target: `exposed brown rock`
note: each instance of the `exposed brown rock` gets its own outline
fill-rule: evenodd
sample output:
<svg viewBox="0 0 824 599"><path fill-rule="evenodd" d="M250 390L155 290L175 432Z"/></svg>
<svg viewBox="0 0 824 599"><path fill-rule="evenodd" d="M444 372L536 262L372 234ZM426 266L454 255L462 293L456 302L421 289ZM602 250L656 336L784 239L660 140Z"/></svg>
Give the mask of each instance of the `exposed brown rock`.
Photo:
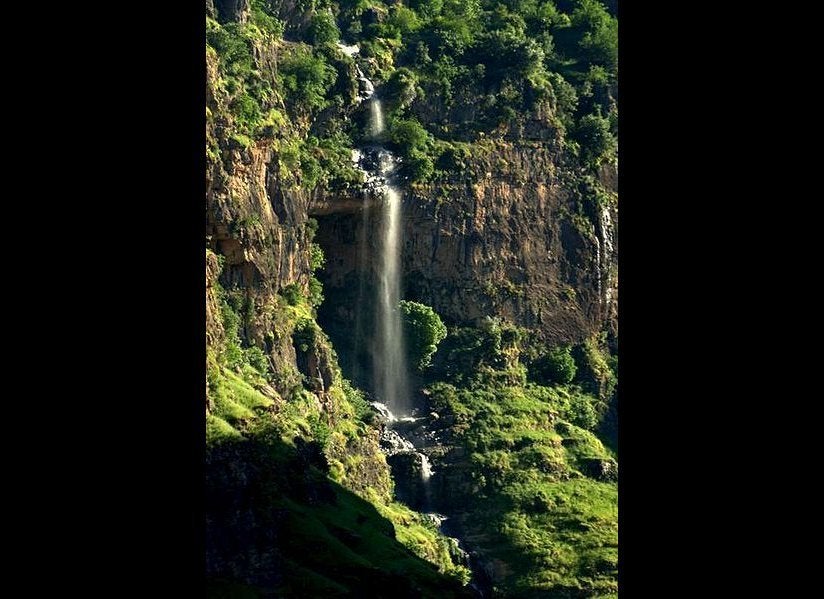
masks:
<svg viewBox="0 0 824 599"><path fill-rule="evenodd" d="M496 152L478 158L468 179L414 186L405 194L403 264L405 276L405 296L433 306L441 316L451 323L477 323L488 315L497 315L524 327L536 329L546 340L577 343L610 326L617 328L617 249L616 236L617 208L596 209L594 216L580 215L577 198L558 174L557 157L541 146L502 144ZM330 258L325 275L328 294L340 299L351 297L351 287L365 269L367 277L375 278L371 265L360 264L359 249L365 242L368 255L374 255L375 231L380 230L380 208L373 208L370 213L335 214L321 219L319 240ZM352 310L345 299L336 308L341 319L352 319Z"/></svg>

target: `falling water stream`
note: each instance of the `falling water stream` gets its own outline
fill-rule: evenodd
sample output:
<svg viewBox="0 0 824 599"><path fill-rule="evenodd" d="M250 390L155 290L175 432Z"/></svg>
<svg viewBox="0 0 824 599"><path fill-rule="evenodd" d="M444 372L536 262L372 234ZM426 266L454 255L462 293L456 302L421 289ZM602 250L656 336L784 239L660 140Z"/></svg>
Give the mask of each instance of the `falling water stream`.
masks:
<svg viewBox="0 0 824 599"><path fill-rule="evenodd" d="M360 99L369 103L369 121L365 131L370 144L353 152L353 162L364 172L367 192L382 199L381 203L365 212L365 226L380 226L380 234L374 238L372 248L378 254L370 261L376 265L377 275L375 329L372 341L372 368L376 400L372 404L380 414L384 423L381 445L390 460L394 455L414 459L425 499L417 507L440 527L448 517L433 512L430 479L435 473L426 454L416 448L409 436L411 430L427 419L415 414L407 369L404 334L399 305L401 299L402 211L402 194L395 184L395 171L399 161L393 153L381 145L386 131L382 104L373 84L356 63L356 70L361 89ZM338 48L354 59L359 52L357 45L346 46L340 43ZM359 249L362 266L368 262L367 243L362 243ZM358 304L363 305L366 288L362 278L359 285ZM356 335L361 336L362 318L359 314L355 321Z"/></svg>
<svg viewBox="0 0 824 599"><path fill-rule="evenodd" d="M410 411L410 396L405 357L403 330L399 308L401 281L400 255L401 251L401 219L402 199L398 190L388 183L385 193L384 216L383 229L379 245L379 276L377 314L378 335L375 355L375 393L395 412L406 416ZM387 151L380 154L380 164L381 174L390 182L395 163L393 157ZM373 123L376 129L379 123Z"/></svg>
<svg viewBox="0 0 824 599"><path fill-rule="evenodd" d="M421 481L429 497L428 485L433 472L429 458L393 428L395 423L414 421L410 389L405 354L404 334L399 307L401 297L402 209L402 196L394 181L398 158L381 145L385 131L385 122L381 100L375 92L374 84L366 77L360 66L356 64L356 70L361 89L361 100L369 102L369 121L366 129L370 145L353 152L353 159L365 173L369 190L382 198L380 221L382 231L375 241L377 273L376 324L372 356L375 394L379 401L374 404L383 415L386 423L385 448L391 454L403 452L414 454L420 462ZM360 52L356 45L346 46L338 45L344 53L354 58ZM359 293L363 293L366 289L360 284ZM355 327L362 327L359 318ZM363 253L366 249L363 244L360 249Z"/></svg>
<svg viewBox="0 0 824 599"><path fill-rule="evenodd" d="M402 196L394 181L398 159L393 153L381 145L385 131L385 122L382 105L373 84L365 75L360 66L356 64L356 70L361 89L360 98L369 103L369 120L366 130L370 144L353 152L353 160L365 173L367 191L381 198L376 221L381 227L380 235L373 241L377 255L373 262L377 266L376 328L372 346L372 361L375 393L378 399L395 413L403 416L411 413L412 405L405 356L405 348L399 304L401 298L402 206ZM350 57L354 57L360 52L356 45L347 46L339 43L340 49ZM365 291L364 286L360 284L359 295ZM362 244L361 253L367 249Z"/></svg>

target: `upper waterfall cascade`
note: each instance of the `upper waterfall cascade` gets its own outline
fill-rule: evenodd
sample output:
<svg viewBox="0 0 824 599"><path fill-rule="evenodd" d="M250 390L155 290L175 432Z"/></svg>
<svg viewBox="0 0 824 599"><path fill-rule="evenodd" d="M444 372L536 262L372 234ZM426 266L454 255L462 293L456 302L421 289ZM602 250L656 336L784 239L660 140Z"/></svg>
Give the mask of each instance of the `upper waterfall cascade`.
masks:
<svg viewBox="0 0 824 599"><path fill-rule="evenodd" d="M402 193L393 183L398 160L392 152L379 144L385 130L385 122L381 100L376 93L374 83L366 77L360 65L356 64L357 75L362 87L361 100L369 102L369 120L366 134L375 144L354 151L352 159L365 174L366 192L382 198L381 223L381 234L376 238L378 286L376 301L376 318L377 324L373 348L373 362L374 388L377 399L398 414L409 414L412 408L408 378L405 347L401 317L398 306L401 298L402 206ZM353 58L359 54L359 46L339 44L340 50Z"/></svg>

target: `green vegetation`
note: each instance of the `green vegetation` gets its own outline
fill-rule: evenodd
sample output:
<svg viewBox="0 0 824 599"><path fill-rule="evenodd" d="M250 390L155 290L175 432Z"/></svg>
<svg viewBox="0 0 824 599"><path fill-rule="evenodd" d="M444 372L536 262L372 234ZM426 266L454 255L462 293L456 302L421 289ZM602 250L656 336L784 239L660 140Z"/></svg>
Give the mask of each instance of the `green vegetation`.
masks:
<svg viewBox="0 0 824 599"><path fill-rule="evenodd" d="M241 523L210 529L222 546L234 538L227 546L254 549L254 536L271 527L273 539L288 539L288 543L266 541L263 551L278 549L285 578L277 589L279 596L336 596L380 584L407 590L419 597L463 597L462 585L468 581L468 569L455 563L453 545L423 516L392 500L392 484L385 458L377 446L373 424L375 413L361 392L342 377L329 341L314 319L312 297L304 298L296 284L283 289L284 299L268 310L280 328L269 339L287 337L299 356L309 356L330 370L333 383L320 394L304 372L287 388L264 352L246 341L246 333L257 313L253 302L239 290L228 290L213 282L223 330L222 340L207 351L207 407L206 430L210 516L220 522L221 512L236 499L239 489L254 488L247 510L256 514L253 528L246 531ZM217 595L242 588L253 596L265 590L210 577L210 593ZM320 249L310 252L312 267L319 268L323 261ZM246 559L245 550L234 549L231 559ZM310 221L306 229L311 241L318 224ZM231 522L237 513L230 511L221 516ZM273 513L284 514L279 521L270 521ZM243 471L242 480L227 480ZM308 502L307 493L321 499Z"/></svg>
<svg viewBox="0 0 824 599"><path fill-rule="evenodd" d="M431 409L452 421L448 432L466 449L468 470L458 470L461 479L444 499L449 508L465 515L464 535L485 558L498 563L497 590L503 596L532 597L617 596L617 464L613 454L595 434L604 416L595 409L600 400L582 390L580 384L569 384L576 372L569 348L551 350L541 361L557 376L540 384L524 379L519 371L519 355L528 351L525 334L495 320L478 329L452 329L437 355L428 387Z"/></svg>
<svg viewBox="0 0 824 599"><path fill-rule="evenodd" d="M432 355L436 352L438 344L446 337L447 329L436 312L429 306L414 301L401 301L399 306L403 319L410 363L419 370L423 370L431 364Z"/></svg>
<svg viewBox="0 0 824 599"><path fill-rule="evenodd" d="M307 112L325 107L327 102L326 95L336 78L336 72L332 66L328 64L322 56L314 53L309 49L301 47L297 47L294 52L288 55L280 65L280 72L282 84L286 94L287 105Z"/></svg>
<svg viewBox="0 0 824 599"><path fill-rule="evenodd" d="M207 110L207 120L215 121L222 117L226 121L215 123L225 136L224 144L230 149L247 149L264 140L276 151L284 186L312 188L321 185L343 188L362 183L362 175L351 163L352 140L341 114L330 119L319 137L308 132L316 113L332 106L341 107L355 100L343 84L336 85L351 63L340 57L332 42L337 41L337 25L326 7L310 7L311 22L305 43L288 43L283 40L284 26L269 3L256 0L251 3L251 19L244 24L230 22L222 24L207 17L207 56L217 59L218 74L213 91L217 103L225 106L225 111ZM210 140L207 152L214 162L221 153L215 140Z"/></svg>
<svg viewBox="0 0 824 599"><path fill-rule="evenodd" d="M615 157L617 129L617 19L597 0L546 1L536 0L411 0L406 5L373 0L340 2L339 24L349 37L361 45L363 57L375 60L370 76L386 83L380 94L387 100L391 141L406 160L403 174L413 182L449 175L447 143L461 142L478 143L482 135L501 137L534 119L542 120L547 129L557 128L568 152L588 169Z"/></svg>
<svg viewBox="0 0 824 599"><path fill-rule="evenodd" d="M269 585L239 584L216 577L207 578L208 596L255 597L261 596L296 597L379 596L388 589L404 595L435 599L465 597L458 573L439 573L439 566L417 555L430 550L451 564L447 553L434 533L423 529L418 517L394 503L378 510L373 504L330 479L325 473L326 465L315 443L297 439L293 442L284 442L276 431L261 425L249 440L228 439L207 453L207 507L210 517L206 532L217 560L228 560L258 574L258 578L277 581L273 588ZM255 489L248 503L238 504L238 489ZM251 554L238 553L236 547L253 547ZM422 548L410 539L420 534ZM225 520L234 523L229 527L220 526Z"/></svg>
<svg viewBox="0 0 824 599"><path fill-rule="evenodd" d="M290 306L297 306L300 301L301 297L301 291L300 286L296 283L292 283L282 289L281 293L282 295Z"/></svg>
<svg viewBox="0 0 824 599"><path fill-rule="evenodd" d="M220 58L222 82L234 120L232 135L239 147L248 147L265 132L289 146L305 178L295 183L310 188L323 183L346 186L359 180L359 174L348 162L353 136L362 135L339 111L354 104L351 58L342 56L334 46L343 32L348 42L358 42L368 75L385 86L379 91L385 102L391 143L403 158L402 175L412 182L421 182L455 173L452 151L455 143L477 144L485 137L500 138L537 118L547 130L556 129L566 150L588 170L617 155L617 18L598 0L475 0L471 2L453 0L413 1L403 4L373 0L307 3L299 42L283 43L284 26L264 1L253 2L250 22L244 25L208 20L207 44ZM331 107L337 110L312 143L307 126L318 113Z"/></svg>
<svg viewBox="0 0 824 599"><path fill-rule="evenodd" d="M393 118L389 125L389 133L390 145L402 157L401 168L401 174L408 179L415 181L424 181L429 179L434 171L434 162L431 154L434 147L434 138L421 125L416 119Z"/></svg>
<svg viewBox="0 0 824 599"><path fill-rule="evenodd" d="M575 376L577 368L569 347L559 347L551 350L535 361L530 369L535 375L537 380L550 384L554 383L565 384L571 382Z"/></svg>
<svg viewBox="0 0 824 599"><path fill-rule="evenodd" d="M614 147L616 142L612 134L609 120L600 116L600 114L588 114L583 117L575 128L574 133L575 138L582 148L582 157L589 162L597 162L610 151L614 151Z"/></svg>
<svg viewBox="0 0 824 599"><path fill-rule="evenodd" d="M237 171L266 162L266 186L309 199L318 189L330 194L357 190L364 177L351 163L352 148L364 141L365 107L358 104L354 64L334 46L340 40L361 45L359 65L376 84L386 112L386 145L400 156L400 176L411 186L435 181L439 202L449 202L451 184L469 185L490 170L523 183L517 162L500 150L535 145L562 154L552 165L571 200L560 214L586 238L593 234L592 214L616 200L599 182L598 166L616 160L618 132L617 83L617 22L614 9L594 0L298 0L287 23L280 20L277 2L251 0L248 23L206 21L208 91L206 156L218 182ZM217 577L209 582L212 596L347 596L389 589L405 597L459 597L469 572L457 564L455 547L423 516L392 500L393 483L377 441L376 416L365 395L342 376L333 347L315 319L325 293L317 275L327 260L314 238L318 222L282 212L276 197L268 197L282 227L294 224L300 253L295 259L297 280L273 295L252 287L215 286L217 321L207 353L207 447L212 545L249 562L232 566L249 573L262 564L276 564L280 574L260 588ZM445 507L463 515L463 535L493 569L501 597L614 597L617 591L616 355L604 336L572 346L544 346L528 332L496 318L448 331L431 306L401 301L410 357L446 437L465 452L444 496ZM245 211L238 218L229 199L224 214L234 236L264 230L265 219ZM483 289L492 302L524 295L517 283L489 283ZM574 303L577 291L568 286L564 297ZM284 283L267 279L262 287Z"/></svg>
<svg viewBox="0 0 824 599"><path fill-rule="evenodd" d="M312 17L310 26L308 30L308 38L311 44L318 45L329 43L336 43L340 38L340 32L334 17L330 11L322 11L314 14Z"/></svg>

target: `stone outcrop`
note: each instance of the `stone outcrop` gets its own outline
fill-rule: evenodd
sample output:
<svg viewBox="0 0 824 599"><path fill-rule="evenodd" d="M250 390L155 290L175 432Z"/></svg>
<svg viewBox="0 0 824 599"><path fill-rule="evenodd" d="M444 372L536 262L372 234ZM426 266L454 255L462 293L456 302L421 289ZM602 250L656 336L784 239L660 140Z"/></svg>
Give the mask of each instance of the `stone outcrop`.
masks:
<svg viewBox="0 0 824 599"><path fill-rule="evenodd" d="M579 468L584 475L603 481L618 481L618 464L614 459L584 458L579 465Z"/></svg>

